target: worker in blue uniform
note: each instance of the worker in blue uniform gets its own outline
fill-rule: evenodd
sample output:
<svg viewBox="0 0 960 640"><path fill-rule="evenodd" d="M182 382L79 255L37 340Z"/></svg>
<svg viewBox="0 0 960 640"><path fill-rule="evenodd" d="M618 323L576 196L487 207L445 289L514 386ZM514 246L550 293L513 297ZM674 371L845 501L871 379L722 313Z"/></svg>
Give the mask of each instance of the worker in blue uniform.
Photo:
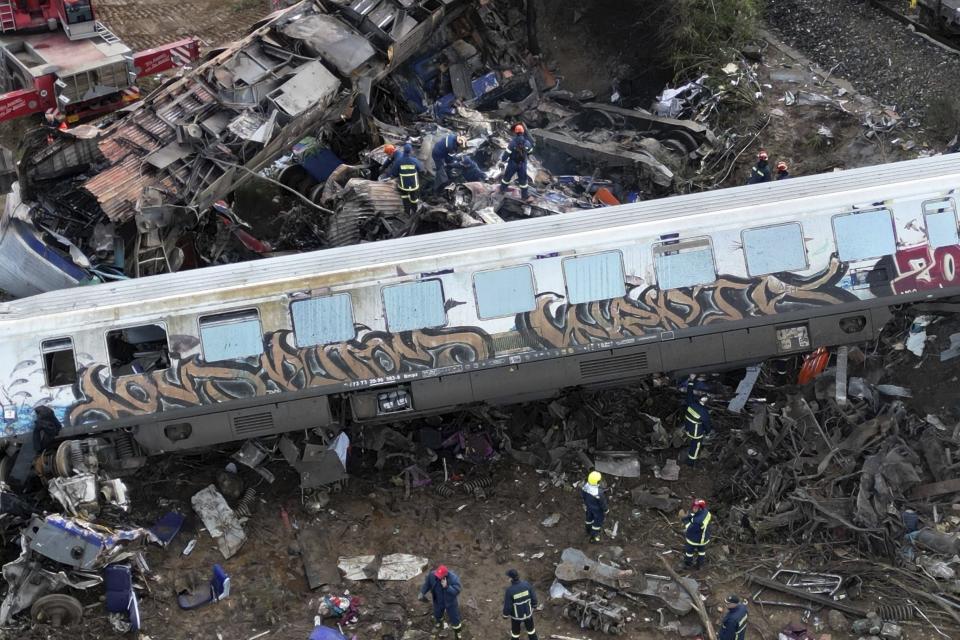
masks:
<svg viewBox="0 0 960 640"><path fill-rule="evenodd" d="M694 499L691 506L691 513L683 518L685 543L684 552L684 567L700 569L706 561L706 550L711 538L711 533L713 518L707 507L706 501L702 499Z"/></svg>
<svg viewBox="0 0 960 640"><path fill-rule="evenodd" d="M538 601L534 590L530 583L520 579L518 572L514 568L505 572L512 582L505 590L502 616L511 620L511 638L515 640L520 638L521 630L525 628L528 640L538 640L533 617L534 609L538 607Z"/></svg>
<svg viewBox="0 0 960 640"><path fill-rule="evenodd" d="M600 484L603 476L597 471L591 471L588 475L586 482L581 486L581 493L585 508L585 530L592 543L599 543L603 524L606 514L609 510L607 498Z"/></svg>
<svg viewBox="0 0 960 640"><path fill-rule="evenodd" d="M450 182L447 169L448 165L453 162L453 156L466 146L466 138L455 134L447 134L438 139L432 149L432 157L435 167L435 174L434 191L437 192Z"/></svg>
<svg viewBox="0 0 960 640"><path fill-rule="evenodd" d="M526 132L525 127L521 124L516 124L513 130L515 134L514 138L510 140L507 150L502 154L501 161L507 163L501 181L500 192L505 193L514 176L516 176L522 199L528 199L528 183L527 162L528 158L533 149L533 144Z"/></svg>
<svg viewBox="0 0 960 640"><path fill-rule="evenodd" d="M412 146L408 142L404 147L403 156L393 162L390 175L397 178L405 213L412 214L416 212L419 207L420 197L420 179L423 167L419 160L414 156Z"/></svg>
<svg viewBox="0 0 960 640"><path fill-rule="evenodd" d="M768 154L766 150L761 149L758 154L756 164L752 167L750 176L747 181L747 184L754 184L768 182L772 180L772 175L768 160Z"/></svg>
<svg viewBox="0 0 960 640"><path fill-rule="evenodd" d="M695 393L695 374L691 374L687 382L686 397L683 420L684 434L690 439L687 455L686 463L691 466L695 465L700 456L703 438L712 431L712 425L706 405L708 401L707 395Z"/></svg>
<svg viewBox="0 0 960 640"><path fill-rule="evenodd" d="M737 595L730 595L726 598L727 612L722 622L718 635L718 640L745 640L748 614L746 605Z"/></svg>
<svg viewBox="0 0 960 640"><path fill-rule="evenodd" d="M788 165L783 161L779 161L776 166L776 180L788 179L791 177L788 170Z"/></svg>
<svg viewBox="0 0 960 640"><path fill-rule="evenodd" d="M431 593L433 605L433 614L435 621L435 628L438 633L442 628L444 612L446 613L448 621L454 633L454 640L460 640L462 629L462 622L459 609L458 597L462 589L459 577L442 564L428 574L420 591L419 600L426 600L426 594Z"/></svg>

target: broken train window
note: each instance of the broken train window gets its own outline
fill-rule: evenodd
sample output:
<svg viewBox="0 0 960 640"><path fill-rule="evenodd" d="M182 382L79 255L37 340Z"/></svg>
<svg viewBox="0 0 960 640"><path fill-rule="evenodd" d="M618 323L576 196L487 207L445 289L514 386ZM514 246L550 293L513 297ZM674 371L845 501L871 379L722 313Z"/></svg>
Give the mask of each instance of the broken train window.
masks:
<svg viewBox="0 0 960 640"><path fill-rule="evenodd" d="M163 326L156 324L148 324L107 331L107 348L110 361L111 373L113 377L144 373L167 369L170 362L169 349L166 330Z"/></svg>
<svg viewBox="0 0 960 640"><path fill-rule="evenodd" d="M712 246L708 237L683 241L655 244L652 249L657 280L660 290L684 288L714 283L717 276Z"/></svg>
<svg viewBox="0 0 960 640"><path fill-rule="evenodd" d="M78 377L73 345L71 338L45 340L41 344L46 385L48 387L54 387L71 385L76 382Z"/></svg>

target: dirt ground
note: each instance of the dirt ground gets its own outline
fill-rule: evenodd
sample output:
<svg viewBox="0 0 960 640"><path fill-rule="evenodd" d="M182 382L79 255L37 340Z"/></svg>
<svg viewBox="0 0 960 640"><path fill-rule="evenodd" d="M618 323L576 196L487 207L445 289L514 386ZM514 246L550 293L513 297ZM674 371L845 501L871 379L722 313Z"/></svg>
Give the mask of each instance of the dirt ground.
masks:
<svg viewBox="0 0 960 640"><path fill-rule="evenodd" d="M95 7L99 18L126 43L135 50L147 49L184 37L195 36L201 39L208 48L229 42L245 35L252 25L273 9L273 0L96 0Z"/></svg>

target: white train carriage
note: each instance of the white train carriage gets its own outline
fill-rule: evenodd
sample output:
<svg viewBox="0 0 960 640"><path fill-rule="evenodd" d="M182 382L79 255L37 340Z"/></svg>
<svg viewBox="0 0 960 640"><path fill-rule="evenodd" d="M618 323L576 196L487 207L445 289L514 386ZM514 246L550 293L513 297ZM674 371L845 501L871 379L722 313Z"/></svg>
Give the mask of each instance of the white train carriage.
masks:
<svg viewBox="0 0 960 640"><path fill-rule="evenodd" d="M36 405L49 405L63 421L65 438L95 434L150 453L185 449L316 426L334 427L356 421L398 420L478 402L500 403L546 396L566 387L620 383L656 372L728 367L875 337L889 317L889 305L956 294L959 251L955 188L960 182L960 156L943 156L831 174L270 259L43 294L0 305L0 399L4 439L15 440L31 433Z"/></svg>

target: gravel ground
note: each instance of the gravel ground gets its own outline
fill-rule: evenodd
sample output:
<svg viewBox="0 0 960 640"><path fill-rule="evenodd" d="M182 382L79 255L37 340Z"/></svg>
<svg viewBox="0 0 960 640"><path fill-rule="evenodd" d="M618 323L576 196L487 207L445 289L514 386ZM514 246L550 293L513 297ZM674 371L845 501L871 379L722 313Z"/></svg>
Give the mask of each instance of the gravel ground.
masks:
<svg viewBox="0 0 960 640"><path fill-rule="evenodd" d="M836 0L830 3L819 0L769 0L766 16L769 26L787 43L803 52L825 69L832 69L839 64L833 73L849 80L861 91L887 105L892 105L903 115L923 119L934 97L942 94L960 96L960 56L949 52L908 30L905 26L881 13L862 0Z"/></svg>

